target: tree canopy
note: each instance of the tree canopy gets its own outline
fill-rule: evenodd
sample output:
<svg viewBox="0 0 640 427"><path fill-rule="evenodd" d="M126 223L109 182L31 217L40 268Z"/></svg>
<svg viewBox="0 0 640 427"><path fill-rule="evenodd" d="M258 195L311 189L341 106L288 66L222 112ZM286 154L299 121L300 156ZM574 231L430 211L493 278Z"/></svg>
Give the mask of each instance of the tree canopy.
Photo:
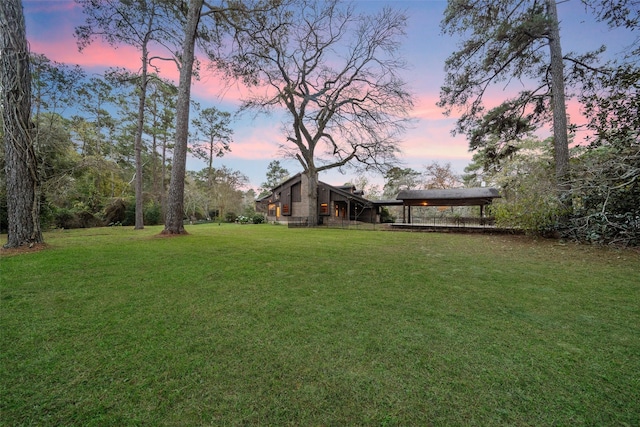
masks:
<svg viewBox="0 0 640 427"><path fill-rule="evenodd" d="M278 108L287 112L283 129L285 140L280 147L287 156L298 159L309 180L310 224L317 219L316 193L318 172L358 162L367 167L385 168L394 162L400 136L408 121L408 113L412 106L412 98L399 74L406 64L398 53L407 18L403 13L387 7L375 15L357 14L351 6L346 6L335 0L324 2L297 0L285 4L267 17L261 14L252 15L238 28L235 47L237 51L228 62L220 62L231 75L242 75L245 81L259 88L243 103L243 108L267 111Z"/></svg>

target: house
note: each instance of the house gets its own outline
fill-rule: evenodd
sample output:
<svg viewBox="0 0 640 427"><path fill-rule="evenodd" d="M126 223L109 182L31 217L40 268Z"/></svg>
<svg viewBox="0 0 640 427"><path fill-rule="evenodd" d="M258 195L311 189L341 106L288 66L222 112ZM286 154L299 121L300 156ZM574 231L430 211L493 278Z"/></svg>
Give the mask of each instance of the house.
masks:
<svg viewBox="0 0 640 427"><path fill-rule="evenodd" d="M374 201L366 200L362 191L351 185L343 186L332 186L323 182L318 183L318 225L342 224L351 221L357 221L369 223L379 223L383 206L402 206L402 223L412 223L411 207L420 206L480 206L480 220L484 215L484 207L500 196L497 190L492 188L470 188L439 190L401 190L395 200ZM271 190L269 194L256 201L256 211L264 214L268 222L276 222L286 224L308 225L309 207L307 200L308 188L308 179L306 175L299 173Z"/></svg>
<svg viewBox="0 0 640 427"><path fill-rule="evenodd" d="M336 187L320 181L318 185L318 224L328 224L347 221L357 221L373 223L379 222L380 206L364 198L363 192L350 185ZM256 201L256 211L264 214L269 222L304 224L308 223L309 209L307 198L308 190L308 179L306 175L299 173L271 190L269 194Z"/></svg>

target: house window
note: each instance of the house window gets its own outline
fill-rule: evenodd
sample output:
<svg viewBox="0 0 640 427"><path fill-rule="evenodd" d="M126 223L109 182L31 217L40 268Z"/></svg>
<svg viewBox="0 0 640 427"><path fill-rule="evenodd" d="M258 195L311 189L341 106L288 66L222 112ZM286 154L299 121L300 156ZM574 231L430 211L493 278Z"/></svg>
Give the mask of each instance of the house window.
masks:
<svg viewBox="0 0 640 427"><path fill-rule="evenodd" d="M329 215L328 203L322 203L320 206L320 214L323 215Z"/></svg>
<svg viewBox="0 0 640 427"><path fill-rule="evenodd" d="M290 215L290 208L288 204L284 204L282 209L283 215Z"/></svg>
<svg viewBox="0 0 640 427"><path fill-rule="evenodd" d="M270 217L276 216L276 204L269 204L268 207L268 216L272 216Z"/></svg>

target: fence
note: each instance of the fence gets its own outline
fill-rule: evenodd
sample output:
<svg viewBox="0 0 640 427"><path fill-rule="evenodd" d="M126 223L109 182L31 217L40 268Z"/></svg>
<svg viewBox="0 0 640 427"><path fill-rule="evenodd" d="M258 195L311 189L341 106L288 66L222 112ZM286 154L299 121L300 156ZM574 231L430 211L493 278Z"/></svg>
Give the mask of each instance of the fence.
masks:
<svg viewBox="0 0 640 427"><path fill-rule="evenodd" d="M450 227L495 227L495 218L491 217L482 217L484 218L476 217L420 217L412 216L411 224L416 225L420 225Z"/></svg>

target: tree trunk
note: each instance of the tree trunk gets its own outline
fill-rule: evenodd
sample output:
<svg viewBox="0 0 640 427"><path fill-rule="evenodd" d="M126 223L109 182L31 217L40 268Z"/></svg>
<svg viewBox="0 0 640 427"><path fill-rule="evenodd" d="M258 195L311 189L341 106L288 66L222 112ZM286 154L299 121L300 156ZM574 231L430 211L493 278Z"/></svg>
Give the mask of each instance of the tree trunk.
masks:
<svg viewBox="0 0 640 427"><path fill-rule="evenodd" d="M143 180L142 149L142 136L144 128L144 114L146 98L147 82L147 69L148 55L147 40L145 39L142 46L142 64L139 89L139 100L138 117L135 141L134 147L135 155L136 176L135 181L135 197L136 201L135 214L135 224L134 229L139 230L144 228L144 220L143 211L144 207Z"/></svg>
<svg viewBox="0 0 640 427"><path fill-rule="evenodd" d="M162 234L185 234L183 219L184 194L189 123L191 81L195 54L195 39L201 11L203 4L203 0L191 0L189 5L183 49L176 113L176 136L170 185L168 195L167 213L165 219L165 227Z"/></svg>
<svg viewBox="0 0 640 427"><path fill-rule="evenodd" d="M318 195L318 173L313 169L308 169L305 173L308 179L308 192L307 196L308 200L308 207L309 211L308 216L308 224L311 228L319 225Z"/></svg>
<svg viewBox="0 0 640 427"><path fill-rule="evenodd" d="M552 93L553 122L554 144L554 156L556 168L556 174L557 188L560 201L568 210L570 201L569 193L570 189L569 176L569 156L567 122L565 99L563 56L561 46L557 10L555 0L546 0L547 4L548 15L550 20L550 35L549 44L551 60L550 69Z"/></svg>
<svg viewBox="0 0 640 427"><path fill-rule="evenodd" d="M26 38L26 32L21 0L1 0L0 5L0 65L3 113L3 127L5 150L5 165L7 192L8 238L5 247L11 248L43 242L39 218L39 195L37 161L31 138L31 82L29 56Z"/></svg>
<svg viewBox="0 0 640 427"><path fill-rule="evenodd" d="M161 173L161 183L160 202L161 206L162 218L166 218L167 211L166 202L166 172L167 167L166 162L167 140L166 133L163 137L161 162L162 160Z"/></svg>
<svg viewBox="0 0 640 427"><path fill-rule="evenodd" d="M151 157L152 165L152 178L153 198L155 202L160 203L159 186L157 172L158 167L157 166L157 156L158 158L157 148L158 148L156 131L153 132L152 141ZM155 125L155 119L154 121L154 127Z"/></svg>

